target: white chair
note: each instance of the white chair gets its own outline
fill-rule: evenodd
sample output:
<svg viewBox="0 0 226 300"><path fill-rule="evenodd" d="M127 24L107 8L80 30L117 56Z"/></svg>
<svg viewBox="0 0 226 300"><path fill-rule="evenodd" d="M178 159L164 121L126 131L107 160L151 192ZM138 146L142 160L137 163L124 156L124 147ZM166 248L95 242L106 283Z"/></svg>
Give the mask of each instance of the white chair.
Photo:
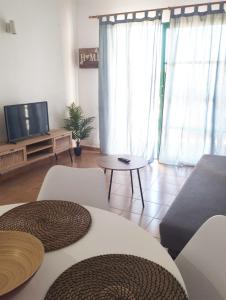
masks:
<svg viewBox="0 0 226 300"><path fill-rule="evenodd" d="M74 202L78 203L82 205L87 205L99 208L108 210L109 209L107 197L107 193L106 180L102 170L98 168L74 168L58 165L51 168L48 172L45 178L38 196L38 200L65 200Z"/></svg>
<svg viewBox="0 0 226 300"><path fill-rule="evenodd" d="M175 261L182 275L188 292L189 300L221 300L226 299L226 216L214 216L205 222L184 248Z"/></svg>

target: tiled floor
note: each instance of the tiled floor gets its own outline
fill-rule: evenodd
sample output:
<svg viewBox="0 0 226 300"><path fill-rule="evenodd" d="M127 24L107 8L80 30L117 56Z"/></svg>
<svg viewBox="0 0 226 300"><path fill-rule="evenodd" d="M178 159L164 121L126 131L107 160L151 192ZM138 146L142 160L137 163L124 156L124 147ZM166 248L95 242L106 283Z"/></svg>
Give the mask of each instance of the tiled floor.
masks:
<svg viewBox="0 0 226 300"><path fill-rule="evenodd" d="M136 223L148 231L155 237L159 239L159 225L162 219L165 215L185 181L193 169L189 167L180 168L162 165L156 162L153 163L140 171L145 203L145 207L143 210L139 188L138 180L135 171L133 176L134 180L134 195L132 195L129 172L114 172L111 198L110 203L112 211ZM111 174L107 174L108 182Z"/></svg>
<svg viewBox="0 0 226 300"><path fill-rule="evenodd" d="M159 224L174 200L176 195L193 169L189 167L178 168L159 164L155 162L140 171L145 203L145 207L143 210L136 171L133 175L134 183L134 194L132 195L129 172L114 172L112 190L110 202L111 211L124 217L136 223L148 231L155 237L159 239ZM7 204L11 203L35 201L37 197L41 184L48 169L56 163L54 160L48 160L41 163L30 166L15 173L0 177L0 204ZM80 158L76 158L72 166L67 155L63 154L59 157L58 164L67 165L75 167L97 167L96 161L100 154L92 151L85 151ZM109 184L110 172L107 172L106 176L107 184Z"/></svg>

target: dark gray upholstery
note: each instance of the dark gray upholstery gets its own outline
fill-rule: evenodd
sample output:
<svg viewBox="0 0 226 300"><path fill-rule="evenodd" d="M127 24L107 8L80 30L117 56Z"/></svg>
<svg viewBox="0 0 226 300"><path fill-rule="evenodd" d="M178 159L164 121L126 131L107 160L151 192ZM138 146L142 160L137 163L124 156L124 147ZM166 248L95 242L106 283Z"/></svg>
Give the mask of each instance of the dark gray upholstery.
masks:
<svg viewBox="0 0 226 300"><path fill-rule="evenodd" d="M226 157L222 156L204 155L199 162L179 193L160 225L161 244L168 249L173 258L175 258L199 228L206 220L215 215L226 215Z"/></svg>

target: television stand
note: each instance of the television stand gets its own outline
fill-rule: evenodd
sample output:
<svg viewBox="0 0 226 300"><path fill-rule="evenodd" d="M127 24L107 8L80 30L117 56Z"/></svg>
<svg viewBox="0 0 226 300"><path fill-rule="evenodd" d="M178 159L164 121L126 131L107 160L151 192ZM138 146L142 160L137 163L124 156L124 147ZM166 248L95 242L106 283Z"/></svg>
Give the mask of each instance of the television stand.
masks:
<svg viewBox="0 0 226 300"><path fill-rule="evenodd" d="M11 144L0 144L0 174L3 174L9 171L14 170L18 168L41 160L53 156L57 159L57 155L62 152L67 151L69 152L72 163L73 161L71 153L72 143L72 133L64 129L57 129L55 130L51 130L48 134L34 137L15 143Z"/></svg>

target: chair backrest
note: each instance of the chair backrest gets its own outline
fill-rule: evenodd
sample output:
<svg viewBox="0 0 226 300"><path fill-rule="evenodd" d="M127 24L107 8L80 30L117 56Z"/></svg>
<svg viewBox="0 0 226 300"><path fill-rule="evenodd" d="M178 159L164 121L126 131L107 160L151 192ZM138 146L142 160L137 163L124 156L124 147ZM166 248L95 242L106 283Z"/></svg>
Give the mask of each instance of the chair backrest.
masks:
<svg viewBox="0 0 226 300"><path fill-rule="evenodd" d="M38 200L65 200L75 202L84 205L88 205L107 210L109 209L107 197L107 193L106 180L102 170L98 168L74 168L58 165L51 168L48 172L45 178L38 196Z"/></svg>
<svg viewBox="0 0 226 300"><path fill-rule="evenodd" d="M184 248L175 261L182 275L189 295L189 299L194 300L221 300L226 299L226 216L214 216L205 222Z"/></svg>

